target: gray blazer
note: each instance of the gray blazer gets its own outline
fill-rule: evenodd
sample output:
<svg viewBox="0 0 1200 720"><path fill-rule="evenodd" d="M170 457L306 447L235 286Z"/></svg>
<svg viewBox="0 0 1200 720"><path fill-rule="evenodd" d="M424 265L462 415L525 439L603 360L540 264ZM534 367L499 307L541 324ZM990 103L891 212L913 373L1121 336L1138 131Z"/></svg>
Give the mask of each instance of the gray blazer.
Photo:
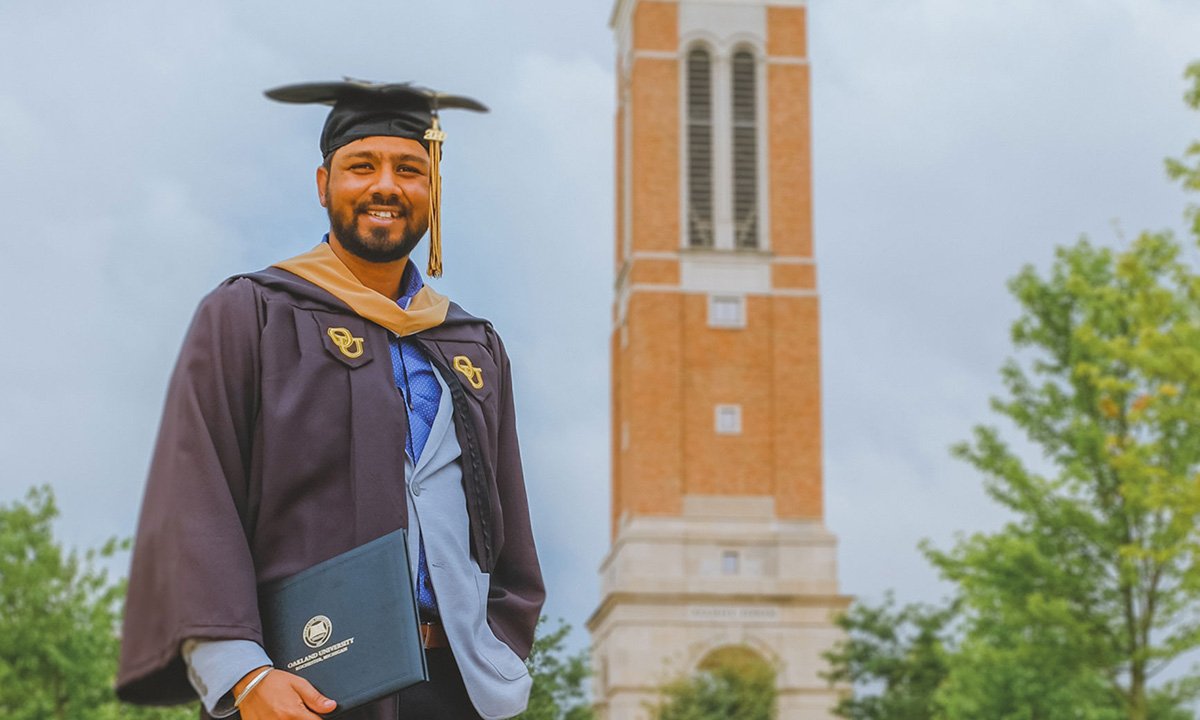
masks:
<svg viewBox="0 0 1200 720"><path fill-rule="evenodd" d="M487 619L487 604L490 578L471 557L469 546L469 523L462 481L461 449L453 428L453 405L448 385L434 368L442 391L440 404L428 438L416 466L405 456L410 543L415 549L418 530L424 537L427 562L442 623L471 701L480 715L487 720L512 717L526 710L532 680L523 661L491 631ZM417 578L418 553L410 552L412 578Z"/></svg>

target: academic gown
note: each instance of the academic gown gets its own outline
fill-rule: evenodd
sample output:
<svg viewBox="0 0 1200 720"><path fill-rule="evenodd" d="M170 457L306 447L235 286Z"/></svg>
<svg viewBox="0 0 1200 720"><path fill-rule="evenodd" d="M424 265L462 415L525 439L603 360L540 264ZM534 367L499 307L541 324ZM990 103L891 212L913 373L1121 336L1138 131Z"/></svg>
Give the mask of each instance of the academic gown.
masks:
<svg viewBox="0 0 1200 720"><path fill-rule="evenodd" d="M408 524L404 480L404 450L408 416L394 384L386 329L358 315L331 293L289 271L273 268L228 280L200 302L173 374L143 502L133 553L116 692L122 700L143 704L165 704L195 700L179 650L184 638L243 639L263 643L257 600L258 585L292 574ZM412 335L447 381L454 404L455 433L460 444L472 557L491 578L486 611L494 634L525 659L545 594L529 519L517 439L509 362L502 343L490 324L450 303L443 322ZM394 696L344 716L349 720L391 720L398 716Z"/></svg>

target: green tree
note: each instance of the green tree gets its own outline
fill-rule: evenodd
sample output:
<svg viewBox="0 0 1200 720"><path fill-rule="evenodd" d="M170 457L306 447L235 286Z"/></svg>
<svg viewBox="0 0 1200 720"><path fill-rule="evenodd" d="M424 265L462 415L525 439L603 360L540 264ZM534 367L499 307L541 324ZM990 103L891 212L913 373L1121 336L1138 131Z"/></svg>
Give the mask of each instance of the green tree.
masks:
<svg viewBox="0 0 1200 720"><path fill-rule="evenodd" d="M545 630L546 618L539 619L536 638L526 663L533 679L527 710L518 717L522 720L590 720L594 717L584 683L589 675L586 651L567 655L564 645L571 628L561 620L553 630Z"/></svg>
<svg viewBox="0 0 1200 720"><path fill-rule="evenodd" d="M949 716L1148 719L1154 703L1148 681L1171 661L1200 644L1200 524L1200 436L1192 425L1200 410L1200 278L1181 258L1181 246L1169 233L1145 233L1120 253L1084 241L1059 250L1051 270L1044 277L1028 266L1009 284L1023 310L1012 331L1013 343L1031 357L1007 362L1001 374L1008 394L992 405L1042 451L1046 467L1041 473L1019 456L994 427L977 427L973 441L955 447L954 452L984 473L987 492L1016 518L998 532L973 534L947 553L926 547L928 556L957 588L966 609L966 640L939 697ZM1163 689L1178 700L1193 695L1198 677L1187 676Z"/></svg>
<svg viewBox="0 0 1200 720"><path fill-rule="evenodd" d="M1180 720L1193 716L1185 707L1200 694L1200 671L1178 672L1180 658L1200 645L1200 430L1200 276L1172 233L1145 233L1118 251L1094 246L1085 239L1060 249L1046 274L1027 266L1009 284L1021 310L1011 332L1019 356L1002 367L1005 396L993 400L993 409L1024 438L1014 447L997 427L976 427L972 441L956 446L953 452L983 473L987 492L1012 518L1001 530L961 538L947 551L923 545L927 557L955 587L956 620L923 628L917 619L938 618L943 611L857 607L841 621L848 638L830 654L830 681L872 686L879 695L848 699L838 707L842 716L875 720L914 717L1031 720ZM1200 191L1200 141L1166 167L1187 189ZM1200 65L1189 66L1187 103L1200 111ZM1200 204L1188 207L1193 242L1200 241ZM1173 663L1177 668L1170 683L1154 679Z"/></svg>
<svg viewBox="0 0 1200 720"><path fill-rule="evenodd" d="M181 720L198 716L195 707L156 709L135 708L119 704L113 690L119 643L117 635L124 584L110 581L105 571L97 568L98 561L127 548L128 544L110 540L100 548L83 553L67 552L53 539L51 524L58 514L51 488L44 486L30 490L24 500L0 506L0 628L0 716L8 720L112 720L123 717L138 720Z"/></svg>
<svg viewBox="0 0 1200 720"><path fill-rule="evenodd" d="M1012 341L1024 357L1006 362L1001 374L1007 395L993 400L993 408L1042 452L1039 465L1029 463L992 427L976 427L973 439L953 451L984 474L986 491L1015 518L999 531L963 538L947 553L925 546L928 557L957 588L966 613L965 638L938 699L946 717L1144 719L1179 716L1181 705L1200 693L1200 672L1180 674L1172 682L1151 686L1154 676L1200 643L1200 435L1195 424L1200 415L1200 275L1183 257L1183 246L1170 232L1144 233L1120 252L1092 246L1086 239L1058 251L1048 274L1026 267L1009 283L1022 311L1012 330ZM1168 172L1191 190L1200 190L1200 143L1194 143L1180 160L1168 160ZM1200 63L1187 70L1192 87L1185 99L1200 110ZM1193 235L1200 241L1200 209L1190 207Z"/></svg>
<svg viewBox="0 0 1200 720"><path fill-rule="evenodd" d="M710 657L696 674L678 679L662 687L662 700L653 710L654 720L769 720L775 717L774 707L776 698L774 669L752 651L735 648L729 648Z"/></svg>
<svg viewBox="0 0 1200 720"><path fill-rule="evenodd" d="M952 623L956 613L953 606L941 608L923 605L908 605L897 608L894 597L890 592L881 605L873 606L858 601L836 621L846 635L825 657L831 669L823 675L830 683L854 688L854 692L843 697L834 709L835 715L852 720L927 720L935 713L934 695L947 675L953 640Z"/></svg>

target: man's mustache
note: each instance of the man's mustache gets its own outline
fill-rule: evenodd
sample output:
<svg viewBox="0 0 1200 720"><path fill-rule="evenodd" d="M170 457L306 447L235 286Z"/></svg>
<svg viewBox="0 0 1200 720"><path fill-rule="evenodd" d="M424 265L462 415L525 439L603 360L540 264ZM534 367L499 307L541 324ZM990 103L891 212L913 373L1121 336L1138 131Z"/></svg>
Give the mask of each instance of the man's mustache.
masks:
<svg viewBox="0 0 1200 720"><path fill-rule="evenodd" d="M370 201L364 201L357 204L355 208L356 212L363 213L367 212L372 208L393 208L400 211L402 215L407 215L410 209L410 205L402 200L399 196L395 195L387 197L380 195L373 195Z"/></svg>

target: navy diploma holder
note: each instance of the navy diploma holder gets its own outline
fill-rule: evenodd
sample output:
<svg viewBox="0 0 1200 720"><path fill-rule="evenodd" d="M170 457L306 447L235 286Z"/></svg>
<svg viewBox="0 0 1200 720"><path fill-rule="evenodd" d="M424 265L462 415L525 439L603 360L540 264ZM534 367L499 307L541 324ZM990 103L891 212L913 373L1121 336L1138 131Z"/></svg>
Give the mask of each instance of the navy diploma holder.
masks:
<svg viewBox="0 0 1200 720"><path fill-rule="evenodd" d="M258 591L266 651L276 667L305 678L324 695L339 703L331 718L429 678L420 634L417 605L408 557L406 530L400 529L285 578L265 584Z"/></svg>

